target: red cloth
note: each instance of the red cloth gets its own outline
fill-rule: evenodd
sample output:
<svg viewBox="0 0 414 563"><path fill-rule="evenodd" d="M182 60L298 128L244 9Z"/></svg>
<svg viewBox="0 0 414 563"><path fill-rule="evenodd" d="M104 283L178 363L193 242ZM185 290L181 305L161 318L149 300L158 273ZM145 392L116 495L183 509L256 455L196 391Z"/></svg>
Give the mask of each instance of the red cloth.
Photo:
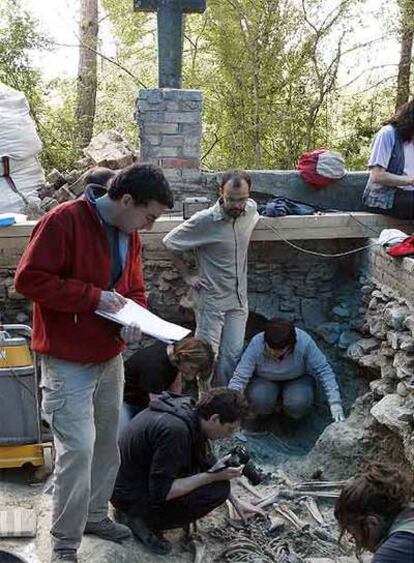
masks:
<svg viewBox="0 0 414 563"><path fill-rule="evenodd" d="M394 245L387 250L388 254L393 257L406 256L414 254L414 234L400 243Z"/></svg>
<svg viewBox="0 0 414 563"><path fill-rule="evenodd" d="M32 348L37 352L70 361L85 363L97 363L109 360L124 349L124 343L117 338L119 326L94 314L98 304L101 291L108 287L111 273L109 246L106 234L93 205L83 198L57 206L45 215L34 228L31 239L18 265L15 277L16 290L34 302ZM139 234L135 232L129 236L129 247L125 268L115 287L119 293L146 306L145 292L140 253Z"/></svg>

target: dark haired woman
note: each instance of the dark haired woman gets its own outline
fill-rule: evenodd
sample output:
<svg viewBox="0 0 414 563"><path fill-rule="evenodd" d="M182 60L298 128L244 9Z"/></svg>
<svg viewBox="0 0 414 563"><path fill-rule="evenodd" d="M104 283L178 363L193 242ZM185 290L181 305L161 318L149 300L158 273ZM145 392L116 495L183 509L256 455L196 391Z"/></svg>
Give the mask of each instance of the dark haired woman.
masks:
<svg viewBox="0 0 414 563"><path fill-rule="evenodd" d="M208 380L211 374L214 360L214 355L211 345L201 338L187 337L182 340L173 344L168 344L158 341L148 347L137 350L125 363L125 378L124 401L121 412L120 428L121 430L128 424L129 420L148 405L151 393L157 394L167 390L180 394L182 390L182 378L186 381L196 380L200 391L208 387Z"/></svg>
<svg viewBox="0 0 414 563"><path fill-rule="evenodd" d="M280 397L282 400L284 414L292 418L299 419L309 414L314 402L314 377L321 382L328 399L332 416L335 421L344 420L344 415L340 395L335 375L325 357L311 337L304 331L295 327L291 321L273 319L267 323L265 330L254 337L250 342L241 359L229 384L229 388L244 391L253 411L260 415L272 414Z"/></svg>
<svg viewBox="0 0 414 563"><path fill-rule="evenodd" d="M358 553L365 549L375 553L372 563L414 563L414 505L410 505L413 493L413 477L396 465L372 462L362 469L361 473L347 483L342 491L335 508L335 516L338 521L341 531L341 536L345 533L353 539Z"/></svg>
<svg viewBox="0 0 414 563"><path fill-rule="evenodd" d="M363 196L363 203L373 211L391 215L401 219L414 219L414 101L409 101L401 106L393 117L387 121L375 136L371 149L371 154L368 165L370 170L369 177Z"/></svg>

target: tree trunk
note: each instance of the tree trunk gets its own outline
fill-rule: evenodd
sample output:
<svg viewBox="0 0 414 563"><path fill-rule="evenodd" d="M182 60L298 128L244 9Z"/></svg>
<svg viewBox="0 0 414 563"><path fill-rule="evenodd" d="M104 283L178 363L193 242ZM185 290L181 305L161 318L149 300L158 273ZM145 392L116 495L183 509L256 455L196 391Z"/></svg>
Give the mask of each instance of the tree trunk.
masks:
<svg viewBox="0 0 414 563"><path fill-rule="evenodd" d="M75 116L77 121L77 135L79 148L83 148L88 145L92 137L96 103L97 77L97 58L98 22L98 0L80 0L80 5L81 11L80 16L79 39L80 44L79 51L78 76L77 87L77 104L75 112Z"/></svg>
<svg viewBox="0 0 414 563"><path fill-rule="evenodd" d="M401 37L400 42L401 48L400 59L398 69L396 104L396 109L409 99L410 91L410 79L411 69L412 51L414 31L414 0L400 0L399 2L401 15L400 36Z"/></svg>

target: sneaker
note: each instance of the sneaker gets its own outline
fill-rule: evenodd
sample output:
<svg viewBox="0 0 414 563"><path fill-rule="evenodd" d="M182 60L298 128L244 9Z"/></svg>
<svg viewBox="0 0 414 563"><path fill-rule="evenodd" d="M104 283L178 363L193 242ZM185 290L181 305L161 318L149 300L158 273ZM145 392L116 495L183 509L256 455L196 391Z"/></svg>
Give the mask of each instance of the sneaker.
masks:
<svg viewBox="0 0 414 563"><path fill-rule="evenodd" d="M84 532L86 534L92 534L97 536L103 539L120 543L124 540L131 537L131 533L128 527L122 524L117 523L113 521L108 517L105 517L102 521L98 522L87 522Z"/></svg>
<svg viewBox="0 0 414 563"><path fill-rule="evenodd" d="M78 563L77 552L75 549L61 549L57 550L53 550L51 559L51 563L59 563L63 562L70 563Z"/></svg>
<svg viewBox="0 0 414 563"><path fill-rule="evenodd" d="M161 532L151 530L141 518L128 516L125 512L123 512L116 510L116 519L125 523L131 530L134 536L150 551L159 555L166 555L170 553L172 549L172 546L170 542L164 538Z"/></svg>

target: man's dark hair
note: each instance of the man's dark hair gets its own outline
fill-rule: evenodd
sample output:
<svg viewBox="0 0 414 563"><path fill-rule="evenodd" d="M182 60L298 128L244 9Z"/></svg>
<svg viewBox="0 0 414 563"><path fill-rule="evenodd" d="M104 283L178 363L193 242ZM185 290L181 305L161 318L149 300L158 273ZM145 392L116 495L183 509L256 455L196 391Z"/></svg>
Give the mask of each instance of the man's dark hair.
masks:
<svg viewBox="0 0 414 563"><path fill-rule="evenodd" d="M296 343L296 333L294 325L291 321L275 318L269 320L265 327L264 336L265 343L271 348L276 349L282 349L288 347L292 352Z"/></svg>
<svg viewBox="0 0 414 563"><path fill-rule="evenodd" d="M102 167L94 167L85 173L83 177L84 185L92 184L96 184L105 187L109 186L110 180L115 177L117 173L113 170L108 168Z"/></svg>
<svg viewBox="0 0 414 563"><path fill-rule="evenodd" d="M173 194L168 182L161 168L153 164L135 163L118 172L112 181L108 191L109 197L113 200L117 200L121 199L123 195L127 194L131 195L136 205L146 205L151 201L156 201L172 210L174 203Z"/></svg>
<svg viewBox="0 0 414 563"><path fill-rule="evenodd" d="M248 173L244 171L234 170L229 171L225 172L221 178L220 189L222 189L226 183L230 181L233 188L237 188L241 187L243 179L248 185L250 191L252 183L251 177Z"/></svg>
<svg viewBox="0 0 414 563"><path fill-rule="evenodd" d="M403 142L408 142L414 140L414 100L407 101L399 107L398 107L394 115L383 124L385 125L389 124L393 126L398 132Z"/></svg>
<svg viewBox="0 0 414 563"><path fill-rule="evenodd" d="M247 401L242 393L238 391L225 388L215 388L202 394L196 405L196 411L201 418L207 420L214 414L218 414L221 423L231 423L239 420L243 420L247 415L249 407Z"/></svg>

